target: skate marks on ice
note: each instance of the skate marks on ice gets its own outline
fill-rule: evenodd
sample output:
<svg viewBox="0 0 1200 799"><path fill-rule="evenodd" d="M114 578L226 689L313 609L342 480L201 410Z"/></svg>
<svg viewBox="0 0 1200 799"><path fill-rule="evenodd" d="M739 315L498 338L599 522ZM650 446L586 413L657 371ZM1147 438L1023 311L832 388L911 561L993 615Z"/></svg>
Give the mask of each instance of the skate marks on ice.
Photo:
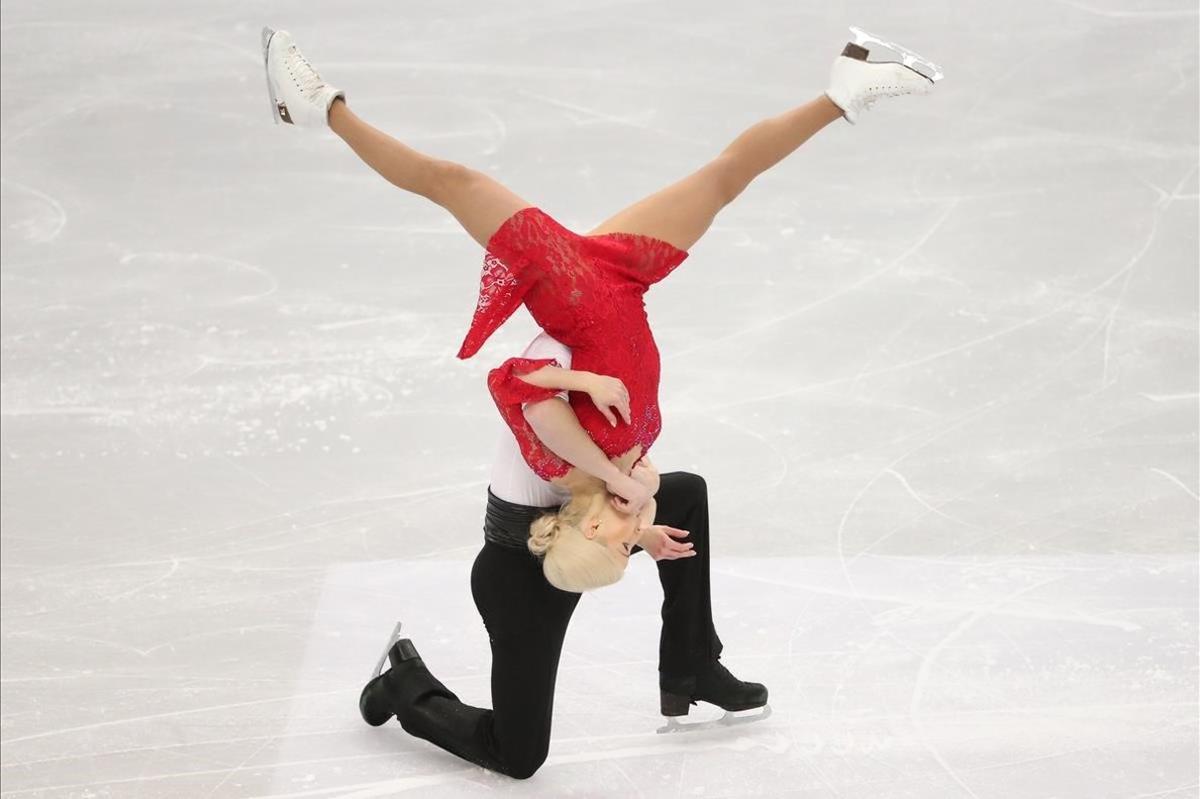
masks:
<svg viewBox="0 0 1200 799"><path fill-rule="evenodd" d="M1186 8L1144 9L1108 9L1099 7L1096 3L1087 3L1076 0L1054 0L1059 4L1089 14L1109 19L1122 20L1169 20L1193 18L1200 15L1200 10L1194 7Z"/></svg>
<svg viewBox="0 0 1200 799"><path fill-rule="evenodd" d="M951 71L928 102L885 111L867 127L830 129L723 212L687 270L648 297L664 360L662 464L704 473L712 493L715 609L733 672L771 687L773 717L756 725L657 735L657 589L651 566L610 595L586 598L566 642L550 760L535 780L515 787L390 728L367 729L353 705L384 633L400 617L441 677L476 703L487 704L486 641L467 591L465 563L422 577L418 559L472 558L491 443L477 446L495 416L473 366L449 361L479 264L452 219L383 185L327 136L281 138L262 112L260 21L217 3L105 6L100 23L61 3L4 6L3 241L5 502L4 799L90 793L129 796L408 795L587 795L601 785L633 795L1031 796L1172 795L1196 784L1194 582L1158 553L1195 554L1195 328L1195 6L1178 0L1086 0L971 6L972 26L878 3L856 18L802 26L800 48L778 44L778 26L738 27L728 9L706 17L666 3L638 26L615 21L611 8L558 3L470 16L430 5L400 17L368 2L362 15L311 26L320 65L352 82L378 127L420 147L521 183L568 218L597 219L694 167L741 124L786 105L855 21L928 54ZM376 560L386 572L343 595L379 616L311 615L332 563ZM514 327L493 351L523 346L534 331ZM777 563L735 560L760 550L783 556Z"/></svg>
<svg viewBox="0 0 1200 799"><path fill-rule="evenodd" d="M550 749L578 749L567 754L551 754L532 782L522 783L521 796L555 798L570 795L585 795L596 783L592 773L613 774L632 795L646 795L632 776L638 764L648 759L673 760L720 756L726 752L730 758L755 753L762 757L782 756L792 748L787 736L779 734L762 735L670 737L665 738L649 733L579 739L555 739ZM431 759L437 761L432 773L416 776L394 777L365 781L354 779L337 787L316 787L317 779L304 780L315 787L280 788L256 795L257 799L311 799L336 796L340 799L370 799L394 796L420 790L419 796L451 798L490 795L513 787L512 779L474 766L463 767L442 752L434 752ZM564 770L573 774L568 780L552 776ZM396 753L371 757L398 759Z"/></svg>
<svg viewBox="0 0 1200 799"><path fill-rule="evenodd" d="M1121 557L989 559L874 557L858 569L861 582L873 586L867 593L844 581L844 560L832 571L807 564L784 577L764 561L761 568L719 568L720 573L784 588L793 598L761 603L768 608L807 595L855 599L867 614L862 620L876 629L854 659L844 663L833 692L831 716L836 715L844 689L853 692L873 667L885 669L889 647L901 662L917 664L907 708L911 738L963 792L971 796L988 795L992 790L968 776L972 772L1107 749L1125 740L1121 724L1111 724L1112 741L1062 749L1041 757L1032 754L984 766L966 753L995 734L997 744L1007 716L1019 726L1030 725L1076 743L1089 717L1105 718L1129 712L1144 717L1150 729L1180 743L1174 753L1176 774L1185 766L1181 753L1195 741L1185 718L1196 711L1194 697L1185 692L1189 680L1177 667L1195 654L1195 641L1175 630L1168 660L1176 664L1175 677L1167 681L1173 699L1152 695L1147 702L1071 702L1068 693L1105 695L1105 691L1079 685L1078 675L1099 676L1118 660L1136 663L1153 659L1130 656L1128 649L1137 650L1182 620L1181 629L1195 629L1194 603L1182 600L1193 592L1197 577L1194 559L1184 556L1146 557L1131 565ZM1046 678L1046 669L1036 659L1047 654L1053 668L1075 689L1058 696L1046 691L1043 704L1028 705L1023 682L1035 686ZM1015 652L1018 669L1002 669L1011 676L1011 696L1006 704L994 678L986 677L1003 658L997 655L1007 644ZM980 653L984 674L961 685L946 682L947 674L963 674L964 653ZM1138 584L1157 585L1163 574L1170 574L1173 600L1158 604L1162 596L1143 596ZM968 723L972 717L988 721L991 733L972 730L959 739L947 735L959 718ZM1161 664L1150 663L1142 676L1130 675L1127 683L1141 689L1163 674ZM1057 629L1058 649L1040 642L1044 634L1017 619L1040 619L1042 628ZM1086 613L1081 607L1093 603L1099 591L1112 591L1108 608ZM972 704L994 707L946 711L947 700L958 705L965 696L973 696ZM1113 660L1096 650L1112 642L1124 653ZM932 625L951 627L938 639L925 630ZM1002 617L1010 615L1020 633L1012 635ZM1052 750L1059 742L1054 735L1046 735L1045 744ZM795 630L805 641L811 638L810 629ZM920 631L911 641L903 636L907 630ZM975 761L971 769L951 761ZM914 645L920 641L932 642L926 650ZM879 613L867 604L885 604ZM1040 696L1050 685L1034 689ZM1128 603L1115 596L1136 599Z"/></svg>
<svg viewBox="0 0 1200 799"><path fill-rule="evenodd" d="M38 244L49 243L58 237L67 223L68 214L59 201L43 191L16 181L5 178L0 181L0 223L7 236L15 234L27 242Z"/></svg>
<svg viewBox="0 0 1200 799"><path fill-rule="evenodd" d="M1109 368L1113 324L1135 269L1155 244L1162 218L1175 201L1187 198L1180 191L1198 168L1192 165L1179 179L1170 194L1153 186L1160 198L1152 207L1149 226L1143 241L1122 265L1099 282L1080 292L1076 293L1054 306L1002 328L911 359L868 370L864 368L853 374L766 391L707 406L710 410L728 410L843 386L912 369L956 355L970 352L981 345L996 344L999 340L1050 320L1057 323L1060 315L1069 318L1080 304L1099 297L1101 292L1124 276L1121 292L1111 303L1107 314L1093 331L1075 348L1066 353L1073 358L1089 344L1096 333L1103 332L1101 388L1110 385ZM928 229L898 255L884 265L850 283L840 285L827 295L809 301L778 316L757 320L723 336L706 339L704 343L675 350L671 356L701 355L706 348L756 335L793 320L814 309L858 291L912 257L928 242L960 205L961 199L956 199L947 204ZM1027 392L1041 383L1021 387ZM1041 375L1052 376L1053 372L1043 369ZM1019 396L1014 391L1008 391L1007 396Z"/></svg>
<svg viewBox="0 0 1200 799"><path fill-rule="evenodd" d="M1100 787L1092 758L1157 756L1168 774L1185 775L1192 742L1187 720L1196 708L1188 680L1190 597L1197 584L1196 566L1185 557L869 558L854 562L851 586L838 558L720 558L713 568L716 621L726 647L723 659L739 677L764 682L772 692L769 708L727 718L706 702L692 707L693 727L680 730L657 712L656 660L660 590L652 564L635 562L619 588L584 597L569 630L559 673L550 756L530 788L533 796L558 796L601 774L641 774L631 785L647 786L668 777L683 795L702 786L717 796L756 774L757 785L789 785L787 773L803 775L801 784L848 792L921 785L978 796L994 794L1027 769L1037 769L1041 786ZM298 679L303 686L328 690L293 702L272 770L272 796L318 796L353 790L371 796L418 787L434 796L475 795L506 783L480 769L464 774L458 761L390 724L375 731L359 722L355 703L365 670L377 657L380 637L399 615L435 674L468 703L489 706L487 640L467 590L469 562L422 560L348 564L329 570ZM343 729L342 757L329 757L321 730ZM352 764L358 777L347 784L337 769ZM1051 781L1038 763L1054 762L1059 776Z"/></svg>

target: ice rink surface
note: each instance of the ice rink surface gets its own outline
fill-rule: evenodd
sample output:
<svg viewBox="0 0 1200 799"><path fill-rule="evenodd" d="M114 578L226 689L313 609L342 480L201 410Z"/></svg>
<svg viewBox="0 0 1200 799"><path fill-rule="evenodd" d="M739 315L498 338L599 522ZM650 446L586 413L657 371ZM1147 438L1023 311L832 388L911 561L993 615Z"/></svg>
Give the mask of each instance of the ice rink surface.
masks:
<svg viewBox="0 0 1200 799"><path fill-rule="evenodd" d="M1197 7L1194 0L1058 0L1054 2L495 2L411 3L57 2L4 2L2 47L2 797L743 797L1195 797L1197 793L1197 194ZM419 149L487 171L577 231L700 166L747 126L818 94L851 23L894 38L940 61L948 75L931 97L883 101L854 127L840 121L749 187L647 302L662 354L664 432L653 450L660 468L702 473L711 492L714 612L731 670L770 686L773 715L753 724L660 735L656 680L659 586L644 555L621 584L585 598L566 637L549 761L532 780L520 783L466 764L391 725L373 730L358 719L356 696L394 619L403 619L432 669L467 701L489 705L487 638L467 590L499 422L483 381L487 370L523 347L536 330L522 311L470 362L453 358L474 306L481 251L442 209L383 183L330 134L271 125L258 44L262 24L287 29L363 117Z"/></svg>

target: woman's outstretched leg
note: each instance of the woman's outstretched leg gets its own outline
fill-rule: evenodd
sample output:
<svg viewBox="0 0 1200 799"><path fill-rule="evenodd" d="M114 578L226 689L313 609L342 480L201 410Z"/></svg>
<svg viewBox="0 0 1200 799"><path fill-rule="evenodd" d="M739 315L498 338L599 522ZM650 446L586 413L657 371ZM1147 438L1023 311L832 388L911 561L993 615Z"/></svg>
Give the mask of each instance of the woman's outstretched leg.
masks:
<svg viewBox="0 0 1200 799"><path fill-rule="evenodd" d="M692 174L626 208L604 222L589 234L620 232L640 234L662 239L686 251L707 231L718 212L741 194L754 178L781 161L820 130L842 116L842 110L826 96L822 96L780 115L762 120L744 131L715 158Z"/></svg>
<svg viewBox="0 0 1200 799"><path fill-rule="evenodd" d="M820 130L843 116L853 124L864 109L882 97L927 93L934 85L930 78L898 62L867 62L867 50L852 44L834 62L828 91L818 97L789 111L758 122L739 135L717 157L691 175L619 212L590 233L625 232L657 237L687 251L710 226L717 212L740 194L754 178L781 161Z"/></svg>
<svg viewBox="0 0 1200 799"><path fill-rule="evenodd" d="M299 50L288 33L267 28L263 32L263 42L272 112L277 122L304 127L329 127L347 143L365 163L394 185L427 198L447 209L481 246L485 246L492 235L510 215L531 204L489 176L457 163L424 155L373 127L354 114L345 104L345 93L326 83Z"/></svg>
<svg viewBox="0 0 1200 799"><path fill-rule="evenodd" d="M370 167L391 183L402 189L425 197L447 209L480 245L484 246L503 222L515 212L531 204L488 175L455 162L436 158L416 151L361 119L340 99L336 99L329 108L329 126Z"/></svg>

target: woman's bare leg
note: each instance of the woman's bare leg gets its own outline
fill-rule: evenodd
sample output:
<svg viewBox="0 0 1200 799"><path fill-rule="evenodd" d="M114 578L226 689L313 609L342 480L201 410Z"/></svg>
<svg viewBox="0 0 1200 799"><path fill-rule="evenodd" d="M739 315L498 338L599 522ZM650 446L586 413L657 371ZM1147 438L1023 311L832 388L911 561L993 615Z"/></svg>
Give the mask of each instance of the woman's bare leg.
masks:
<svg viewBox="0 0 1200 799"><path fill-rule="evenodd" d="M329 123L332 130L348 144L365 163L394 185L427 198L448 210L480 245L484 246L503 222L515 212L531 204L489 176L458 163L435 158L419 152L368 124L356 115L339 98L329 109Z"/></svg>
<svg viewBox="0 0 1200 799"><path fill-rule="evenodd" d="M739 195L753 179L783 159L820 130L842 116L843 111L824 94L816 99L782 114L760 121L743 132L714 159L689 176L643 199L614 215L589 233L593 235L610 232L634 233L661 239L683 250L689 249L710 226L717 212Z"/></svg>

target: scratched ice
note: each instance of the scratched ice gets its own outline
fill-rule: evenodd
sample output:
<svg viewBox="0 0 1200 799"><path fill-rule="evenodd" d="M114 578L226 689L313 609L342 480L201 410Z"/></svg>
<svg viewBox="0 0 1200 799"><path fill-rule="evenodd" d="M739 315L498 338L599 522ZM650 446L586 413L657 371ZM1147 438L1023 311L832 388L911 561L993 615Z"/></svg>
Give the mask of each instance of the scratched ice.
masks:
<svg viewBox="0 0 1200 799"><path fill-rule="evenodd" d="M5 2L0 81L3 482L0 796L7 797L691 797L1194 797L1197 792L1197 6L1184 0L923 4L484 2L276 6L270 13L233 2L30 3ZM366 118L417 148L485 170L579 230L701 165L747 125L816 94L852 23L913 46L947 70L933 97L879 104L856 128L839 123L751 186L647 301L663 357L664 430L655 461L706 476L713 518L715 614L732 670L770 685L774 715L755 725L658 736L656 580L650 562L636 562L623 584L584 599L565 642L549 762L526 784L467 765L391 726L372 730L357 719L356 694L392 621L401 618L436 671L468 702L489 703L487 641L467 589L497 422L482 376L535 332L523 314L470 363L453 359L473 307L480 252L442 209L385 185L334 138L272 126L265 104L257 32L266 22L289 30Z"/></svg>

